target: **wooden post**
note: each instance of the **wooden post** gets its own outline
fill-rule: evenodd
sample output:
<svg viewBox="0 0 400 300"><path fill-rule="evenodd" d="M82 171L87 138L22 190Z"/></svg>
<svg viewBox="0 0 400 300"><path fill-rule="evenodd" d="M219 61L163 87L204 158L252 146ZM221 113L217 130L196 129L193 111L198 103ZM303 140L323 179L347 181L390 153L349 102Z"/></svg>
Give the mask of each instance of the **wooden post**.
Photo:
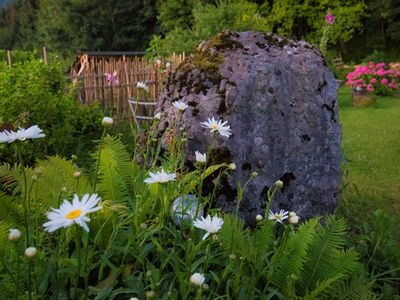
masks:
<svg viewBox="0 0 400 300"><path fill-rule="evenodd" d="M44 63L47 65L48 64L47 53L46 47L43 47L43 53Z"/></svg>
<svg viewBox="0 0 400 300"><path fill-rule="evenodd" d="M11 70L12 64L11 50L7 50L8 65Z"/></svg>

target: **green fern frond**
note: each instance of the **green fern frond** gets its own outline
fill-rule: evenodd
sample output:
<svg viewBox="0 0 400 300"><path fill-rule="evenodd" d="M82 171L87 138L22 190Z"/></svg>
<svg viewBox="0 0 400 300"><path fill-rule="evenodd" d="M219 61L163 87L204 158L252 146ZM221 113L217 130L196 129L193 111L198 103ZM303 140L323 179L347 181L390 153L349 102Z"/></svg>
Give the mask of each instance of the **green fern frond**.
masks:
<svg viewBox="0 0 400 300"><path fill-rule="evenodd" d="M23 224L23 219L24 209L21 203L17 201L11 196L0 192L0 219L5 220L10 224L14 224L16 226L19 224Z"/></svg>
<svg viewBox="0 0 400 300"><path fill-rule="evenodd" d="M19 170L19 167L16 165L12 166L7 163L5 163L0 165L0 183L1 185L3 190L7 190L9 192L13 194L15 194L19 191L17 188L17 181L20 177L21 178Z"/></svg>
<svg viewBox="0 0 400 300"><path fill-rule="evenodd" d="M317 283L316 287L315 288L312 292L306 294L304 298L302 299L307 300L314 300L321 299L321 295L328 292L331 287L338 281L344 278L345 276L341 273L339 273L334 276L330 278Z"/></svg>
<svg viewBox="0 0 400 300"><path fill-rule="evenodd" d="M3 257L6 248L9 245L10 241L8 240L9 230L11 227L9 223L4 220L0 220L0 257Z"/></svg>
<svg viewBox="0 0 400 300"><path fill-rule="evenodd" d="M372 292L372 288L374 281L365 282L367 280L355 277L354 277L349 280L342 282L338 285L336 285L334 289L331 289L331 293L330 298L338 299L359 300L374 300L378 299L378 296Z"/></svg>
<svg viewBox="0 0 400 300"><path fill-rule="evenodd" d="M271 222L265 222L261 227L257 228L254 233L253 240L253 250L254 248L253 260L255 264L262 264L266 256L269 255L269 251L270 251L274 242L275 228L274 224Z"/></svg>
<svg viewBox="0 0 400 300"><path fill-rule="evenodd" d="M301 274L299 291L310 291L314 290L318 283L331 278L335 278L339 273L347 275L354 271L358 266L358 257L355 251L351 250L345 251L343 249L345 241L344 240L344 236L346 232L346 223L344 219L335 219L335 217L327 217L327 224L324 226L318 224L318 230L309 247L308 258Z"/></svg>
<svg viewBox="0 0 400 300"><path fill-rule="evenodd" d="M103 199L118 202L127 203L130 199L130 187L132 187L133 178L132 172L133 174L132 162L129 155L120 139L109 136L104 138L103 143L99 146L97 150L92 156L97 159L100 155L98 182L98 189ZM96 167L97 161L95 161L95 169Z"/></svg>
<svg viewBox="0 0 400 300"><path fill-rule="evenodd" d="M271 260L273 268L270 280L277 286L287 295L295 295L294 284L299 278L301 274L303 266L307 259L310 246L316 234L316 228L319 221L319 218L314 218L300 225L299 229L291 234L286 242L283 242L275 252ZM284 233L288 235L288 232Z"/></svg>
<svg viewBox="0 0 400 300"><path fill-rule="evenodd" d="M73 176L77 169L73 162L59 156L51 156L44 160L38 161L36 169L42 173L38 176L37 187L30 177L28 179L28 185L33 184L36 201L43 206L46 211L50 207L57 207L60 201L66 198L71 198L74 193L81 195L90 191L90 185L87 178L83 173L78 179Z"/></svg>
<svg viewBox="0 0 400 300"><path fill-rule="evenodd" d="M248 245L249 231L244 228L244 224L243 220L234 216L235 215L227 214L224 217L224 224L221 230L219 235L223 243L223 249L228 257L232 253L236 255L241 256L248 258L250 256L248 250L249 249Z"/></svg>

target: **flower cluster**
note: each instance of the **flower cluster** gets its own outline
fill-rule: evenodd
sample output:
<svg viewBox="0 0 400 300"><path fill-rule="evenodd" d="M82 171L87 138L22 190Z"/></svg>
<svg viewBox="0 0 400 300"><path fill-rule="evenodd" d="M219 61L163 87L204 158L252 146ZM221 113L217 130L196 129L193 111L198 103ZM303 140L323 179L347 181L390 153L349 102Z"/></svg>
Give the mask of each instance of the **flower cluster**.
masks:
<svg viewBox="0 0 400 300"><path fill-rule="evenodd" d="M386 67L385 63L381 62L376 64L372 61L365 65L356 66L354 71L348 74L346 84L356 89L360 90L365 89L369 92L373 92L377 94L384 95L389 94L393 91L397 90L399 86L400 71L395 71Z"/></svg>

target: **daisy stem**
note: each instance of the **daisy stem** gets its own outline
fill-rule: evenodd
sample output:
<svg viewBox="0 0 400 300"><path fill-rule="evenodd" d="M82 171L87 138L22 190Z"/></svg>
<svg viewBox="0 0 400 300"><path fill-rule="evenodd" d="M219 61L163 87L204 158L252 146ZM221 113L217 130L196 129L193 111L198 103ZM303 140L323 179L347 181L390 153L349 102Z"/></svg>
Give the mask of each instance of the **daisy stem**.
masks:
<svg viewBox="0 0 400 300"><path fill-rule="evenodd" d="M212 238L210 238L206 248L206 257L204 266L203 273L207 273L206 272L208 268L209 261L211 250L211 246Z"/></svg>
<svg viewBox="0 0 400 300"><path fill-rule="evenodd" d="M29 247L30 243L29 226L28 217L29 213L28 208L29 210L29 206L27 202L28 198L27 183L27 179L26 172L24 167L24 163L22 155L22 147L20 143L18 143L17 146L17 154L19 158L21 164L21 168L23 176L24 184L23 197L24 217L26 236L26 246L25 248Z"/></svg>
<svg viewBox="0 0 400 300"><path fill-rule="evenodd" d="M95 174L94 187L93 191L95 194L96 190L97 180L99 169L101 156L102 146L103 141L106 131L106 127L104 127L100 141L99 146L98 158L97 158Z"/></svg>
<svg viewBox="0 0 400 300"><path fill-rule="evenodd" d="M19 298L19 286L20 268L20 257L18 253L18 249L16 245L15 244L15 248L17 256L16 263L17 263L16 270L16 285L15 292L16 300L20 299Z"/></svg>
<svg viewBox="0 0 400 300"><path fill-rule="evenodd" d="M78 264L75 281L74 288L74 299L78 299L78 288L80 275L81 263L81 246L80 237L77 233L76 237L75 242L77 256L78 260Z"/></svg>

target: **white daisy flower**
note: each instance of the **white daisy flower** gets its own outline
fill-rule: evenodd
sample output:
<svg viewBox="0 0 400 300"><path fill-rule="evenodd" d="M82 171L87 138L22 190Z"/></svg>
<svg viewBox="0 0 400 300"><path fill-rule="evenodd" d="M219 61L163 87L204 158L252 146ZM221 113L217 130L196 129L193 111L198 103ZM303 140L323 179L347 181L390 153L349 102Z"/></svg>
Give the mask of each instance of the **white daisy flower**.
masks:
<svg viewBox="0 0 400 300"><path fill-rule="evenodd" d="M137 83L137 87L138 89L142 89L146 91L147 93L149 92L149 88L146 84L146 83L141 81Z"/></svg>
<svg viewBox="0 0 400 300"><path fill-rule="evenodd" d="M49 221L43 224L45 230L49 232L53 232L58 229L64 227L68 227L75 223L81 226L85 231L90 232L86 222L91 221L86 215L101 209L103 206L96 206L101 199L96 194L88 195L90 194L85 194L80 202L78 195L75 193L72 203L66 200L64 200L59 209L52 208L52 211L48 212L47 215Z"/></svg>
<svg viewBox="0 0 400 300"><path fill-rule="evenodd" d="M209 132L214 132L218 131L218 133L222 136L229 137L232 133L229 125L225 125L228 123L227 121L223 122L222 120L218 120L218 122L213 116L206 121L201 123L202 124L204 128L208 128L212 130Z"/></svg>
<svg viewBox="0 0 400 300"><path fill-rule="evenodd" d="M166 173L162 168L161 171L155 173L149 172L150 177L147 178L143 181L148 184L157 183L165 183L169 181L175 181L176 177L176 173Z"/></svg>
<svg viewBox="0 0 400 300"><path fill-rule="evenodd" d="M38 138L45 137L45 135L42 131L37 125L35 125L28 128L29 129L19 128L16 132L11 130L11 131L6 130L2 132L0 132L0 143L11 143L15 141L16 140L24 141L27 139L34 139Z"/></svg>
<svg viewBox="0 0 400 300"><path fill-rule="evenodd" d="M289 212L281 209L279 212L275 213L273 213L270 209L269 216L269 220L275 220L277 222L282 223L282 221L288 218L288 216Z"/></svg>
<svg viewBox="0 0 400 300"><path fill-rule="evenodd" d="M188 106L188 105L181 101L174 101L176 102L172 102L172 105L176 108L181 111L184 111Z"/></svg>
<svg viewBox="0 0 400 300"><path fill-rule="evenodd" d="M204 284L205 279L204 275L200 273L193 273L190 278L190 283L194 284L192 285L202 286L203 282Z"/></svg>
<svg viewBox="0 0 400 300"><path fill-rule="evenodd" d="M162 115L159 111L158 113L154 115L154 119L156 119L160 120L162 116Z"/></svg>
<svg viewBox="0 0 400 300"><path fill-rule="evenodd" d="M207 233L203 236L203 240L205 239L211 234L217 233L222 227L223 223L223 219L218 217L219 216L215 216L211 218L208 214L206 218L202 216L198 219L193 222L193 225L197 228L202 229L207 231Z"/></svg>
<svg viewBox="0 0 400 300"><path fill-rule="evenodd" d="M195 151L195 158L197 162L201 163L205 163L207 159L207 157L206 153L203 154L198 151Z"/></svg>

